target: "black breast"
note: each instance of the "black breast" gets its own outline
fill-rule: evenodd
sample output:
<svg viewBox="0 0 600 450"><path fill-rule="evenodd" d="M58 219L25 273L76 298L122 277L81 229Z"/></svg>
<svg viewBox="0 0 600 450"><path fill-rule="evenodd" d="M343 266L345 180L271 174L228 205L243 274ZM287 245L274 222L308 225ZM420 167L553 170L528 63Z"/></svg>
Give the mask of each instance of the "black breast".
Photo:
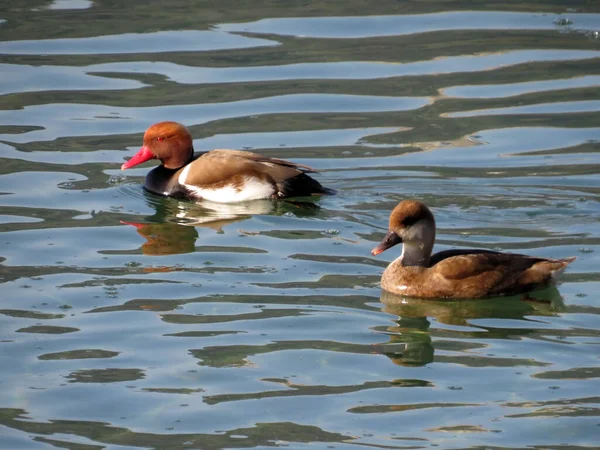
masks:
<svg viewBox="0 0 600 450"><path fill-rule="evenodd" d="M187 192L185 188L179 184L177 173L179 169L168 169L161 165L151 170L146 176L144 186L146 190L159 195L182 198L188 198Z"/></svg>

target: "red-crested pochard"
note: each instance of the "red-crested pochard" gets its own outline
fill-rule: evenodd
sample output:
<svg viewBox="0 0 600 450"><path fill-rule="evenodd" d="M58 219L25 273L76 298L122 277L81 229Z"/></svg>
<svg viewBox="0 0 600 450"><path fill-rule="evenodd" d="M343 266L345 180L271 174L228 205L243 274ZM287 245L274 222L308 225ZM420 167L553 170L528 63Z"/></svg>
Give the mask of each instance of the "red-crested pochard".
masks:
<svg viewBox="0 0 600 450"><path fill-rule="evenodd" d="M152 159L159 159L162 163L147 174L144 185L147 190L160 195L223 203L232 203L265 198L278 199L316 195L335 193L306 174L317 172L313 168L303 165L250 152L237 150L213 150L195 155L191 135L187 128L181 124L167 121L154 124L145 131L142 148L128 161L121 166L122 171Z"/></svg>
<svg viewBox="0 0 600 450"><path fill-rule="evenodd" d="M432 250L435 239L435 221L433 215L425 204L413 200L404 200L399 203L390 214L388 232L379 245L372 250L372 254L376 255L397 244L403 243L402 255L387 266L382 276L381 287L386 291L404 296L428 298L477 298L520 293L550 284L576 258L550 259L478 249L459 249L442 251L432 255Z"/></svg>

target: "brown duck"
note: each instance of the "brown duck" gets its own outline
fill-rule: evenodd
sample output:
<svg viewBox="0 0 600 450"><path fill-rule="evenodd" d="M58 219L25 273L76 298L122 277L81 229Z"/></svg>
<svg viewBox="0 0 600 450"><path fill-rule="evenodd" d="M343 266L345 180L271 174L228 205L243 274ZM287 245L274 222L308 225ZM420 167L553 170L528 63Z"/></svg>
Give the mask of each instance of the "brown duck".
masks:
<svg viewBox="0 0 600 450"><path fill-rule="evenodd" d="M428 298L476 298L521 293L551 284L560 273L577 258L550 259L478 249L463 249L447 250L431 255L435 239L435 221L433 215L427 206L420 202L412 200L404 200L395 207L390 216L389 223L389 230L379 245L372 250L372 254L376 255L397 244L403 243L402 255L387 266L381 280L381 287L386 291L405 296Z"/></svg>

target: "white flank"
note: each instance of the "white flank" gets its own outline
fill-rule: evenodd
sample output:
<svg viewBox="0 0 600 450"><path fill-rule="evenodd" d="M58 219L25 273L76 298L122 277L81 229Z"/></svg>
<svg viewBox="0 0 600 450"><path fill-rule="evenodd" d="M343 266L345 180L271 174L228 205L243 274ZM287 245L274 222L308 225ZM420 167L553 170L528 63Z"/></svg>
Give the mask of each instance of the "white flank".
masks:
<svg viewBox="0 0 600 450"><path fill-rule="evenodd" d="M185 183L186 180L190 170L191 164L189 164L185 166L183 170L180 174L178 178L178 181L180 185L184 185L187 186Z"/></svg>
<svg viewBox="0 0 600 450"><path fill-rule="evenodd" d="M272 185L266 182L259 181L255 178L247 178L244 183L240 191L232 186L225 186L221 188L213 189L208 189L186 184L185 181L189 171L190 166L186 166L178 178L179 183L184 186L197 197L206 200L217 203L234 203L267 198L271 197L274 193L274 189Z"/></svg>

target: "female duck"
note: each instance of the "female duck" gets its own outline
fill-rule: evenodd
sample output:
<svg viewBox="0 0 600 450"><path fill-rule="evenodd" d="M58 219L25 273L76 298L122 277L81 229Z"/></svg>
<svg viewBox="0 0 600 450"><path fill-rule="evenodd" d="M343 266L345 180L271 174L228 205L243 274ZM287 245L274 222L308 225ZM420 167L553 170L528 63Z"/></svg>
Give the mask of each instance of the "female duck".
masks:
<svg viewBox="0 0 600 450"><path fill-rule="evenodd" d="M391 263L384 271L381 282L382 289L392 293L406 296L430 298L473 298L520 293L550 284L575 258L557 259L549 259L477 249L461 249L441 251L431 256L435 238L435 220L430 210L422 203L412 200L404 200L395 207L390 216L388 232L379 245L372 250L372 254L376 255L397 244L403 243L403 250L401 256Z"/></svg>
<svg viewBox="0 0 600 450"><path fill-rule="evenodd" d="M214 150L195 155L192 142L192 136L184 125L174 122L160 122L147 129L144 135L142 147L132 158L121 166L122 170L132 167L152 159L159 159L162 163L147 174L144 185L147 190L160 195L224 203L232 203L258 199L271 198L276 199L334 193L306 174L317 172L313 168L284 160L262 156L256 153L236 150Z"/></svg>

